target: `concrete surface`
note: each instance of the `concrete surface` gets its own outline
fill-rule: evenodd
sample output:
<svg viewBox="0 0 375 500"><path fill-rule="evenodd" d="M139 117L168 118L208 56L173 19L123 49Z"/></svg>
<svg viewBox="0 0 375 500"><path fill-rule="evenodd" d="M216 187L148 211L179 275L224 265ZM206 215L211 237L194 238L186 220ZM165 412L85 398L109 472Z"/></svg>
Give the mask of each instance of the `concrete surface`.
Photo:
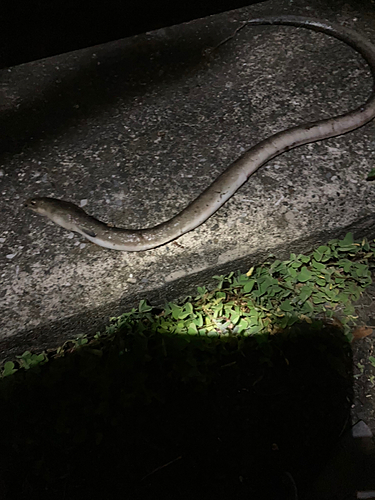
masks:
<svg viewBox="0 0 375 500"><path fill-rule="evenodd" d="M97 332L108 320L108 316L120 314L144 297L158 304L184 296L210 280L212 275L240 268L246 270L272 253L284 258L290 251L308 251L313 245L344 234L349 228L358 236L375 237L374 211L375 187L364 179L374 165L375 122L344 136L301 147L278 157L259 170L219 212L196 230L163 247L140 253L120 253L96 247L23 208L23 201L31 196L50 196L80 203L88 212L105 221L131 228L153 225L173 216L193 199L245 150L269 135L293 125L345 112L365 101L373 84L365 63L351 48L325 35L291 27L255 27L243 29L236 37L217 48L208 60L203 54L231 35L244 19L265 14L288 13L326 18L353 27L375 42L374 13L342 2L273 0L257 5L146 34L0 71L0 185L1 304L0 349L2 357L30 349L48 348L79 333Z"/></svg>

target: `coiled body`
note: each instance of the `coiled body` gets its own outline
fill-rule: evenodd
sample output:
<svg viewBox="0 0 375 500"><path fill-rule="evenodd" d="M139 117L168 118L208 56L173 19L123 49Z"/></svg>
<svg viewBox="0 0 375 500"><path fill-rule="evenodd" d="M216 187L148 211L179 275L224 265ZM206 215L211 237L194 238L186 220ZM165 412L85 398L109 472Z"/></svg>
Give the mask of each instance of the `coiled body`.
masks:
<svg viewBox="0 0 375 500"><path fill-rule="evenodd" d="M50 198L35 198L27 201L26 206L39 213L46 216L62 227L79 233L89 240L105 248L124 251L143 251L162 245L177 238L183 234L194 229L203 223L225 203L247 180L257 169L276 156L301 145L344 134L364 125L375 117L375 95L374 88L366 103L354 110L335 117L293 127L275 134L248 150L237 160L232 163L226 170L187 207L171 219L151 228L132 230L110 227L86 213L74 204ZM291 25L325 33L345 42L361 54L368 64L375 83L375 47L359 34L344 27L315 19L291 16L272 16L247 21L245 25Z"/></svg>

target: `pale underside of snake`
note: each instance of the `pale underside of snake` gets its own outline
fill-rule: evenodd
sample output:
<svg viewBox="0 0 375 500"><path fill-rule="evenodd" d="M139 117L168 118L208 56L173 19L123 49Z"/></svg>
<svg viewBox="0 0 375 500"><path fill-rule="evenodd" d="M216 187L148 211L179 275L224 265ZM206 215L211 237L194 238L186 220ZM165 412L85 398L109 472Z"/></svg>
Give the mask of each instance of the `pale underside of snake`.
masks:
<svg viewBox="0 0 375 500"><path fill-rule="evenodd" d="M34 198L27 201L26 206L38 213L47 217L65 229L79 233L92 242L106 248L123 251L143 251L163 245L196 228L204 222L222 206L247 180L256 170L271 159L284 152L305 144L344 134L364 125L375 117L375 91L374 86L372 92L366 103L356 109L335 117L293 127L275 134L246 151L242 156L231 164L215 181L181 212L169 220L151 228L132 230L111 227L87 214L79 207L71 203L51 198ZM375 47L359 34L341 26L315 19L291 16L272 16L249 20L243 25L290 25L309 29L330 35L346 43L359 52L369 65L374 83L375 81Z"/></svg>

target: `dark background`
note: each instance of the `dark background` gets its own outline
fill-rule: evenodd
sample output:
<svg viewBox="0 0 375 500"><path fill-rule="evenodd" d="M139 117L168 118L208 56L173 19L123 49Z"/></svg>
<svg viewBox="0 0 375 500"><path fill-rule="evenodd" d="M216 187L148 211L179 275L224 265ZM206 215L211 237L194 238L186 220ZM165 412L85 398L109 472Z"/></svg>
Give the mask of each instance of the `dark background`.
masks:
<svg viewBox="0 0 375 500"><path fill-rule="evenodd" d="M6 67L122 38L233 9L260 2L260 0L202 0L198 2L187 0L156 0L152 1L118 0L97 1L91 0L33 0L21 1L3 0L0 12L0 68Z"/></svg>
<svg viewBox="0 0 375 500"><path fill-rule="evenodd" d="M104 1L84 0L3 0L0 4L0 68L8 67L54 55L95 45L127 37L168 26L266 1L264 0L109 0ZM375 0L311 0L315 6L321 2L339 12L344 8L352 7L363 12L373 12L375 8ZM306 0L306 6L311 2Z"/></svg>

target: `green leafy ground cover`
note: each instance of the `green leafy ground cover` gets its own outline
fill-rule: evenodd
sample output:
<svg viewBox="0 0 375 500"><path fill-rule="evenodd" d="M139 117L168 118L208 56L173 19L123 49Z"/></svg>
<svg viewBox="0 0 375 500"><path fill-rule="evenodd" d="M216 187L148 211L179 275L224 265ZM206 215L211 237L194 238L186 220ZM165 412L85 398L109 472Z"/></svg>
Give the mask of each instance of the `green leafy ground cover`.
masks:
<svg viewBox="0 0 375 500"><path fill-rule="evenodd" d="M101 342L119 332L151 336L157 334L198 336L205 346L204 338L244 337L281 331L299 321L310 322L318 317L324 318L340 317L345 333L351 341L350 326L355 325L354 309L352 302L357 300L365 288L372 283L370 267L374 258L375 244L370 245L365 239L361 242L354 242L351 232L342 240L332 240L326 245L319 246L311 255L296 254L292 253L289 260L266 262L256 268L252 267L246 274L232 272L227 276L213 276L219 283L215 290L209 291L204 287L198 287L198 295L193 298L188 296L182 304L167 303L163 311L156 310L142 299L138 307L118 318L112 318L112 324L104 334L98 334L90 342L91 351L99 355ZM5 363L2 373L3 377L14 373L18 367L26 369L48 360L48 353L34 354L25 351L16 364L12 361ZM77 348L87 344L89 340L84 336L66 343ZM67 349L65 345L55 351L58 357ZM259 341L263 343L264 337L259 335ZM191 342L184 337L183 344Z"/></svg>
<svg viewBox="0 0 375 500"><path fill-rule="evenodd" d="M109 495L133 498L250 498L290 498L293 480L302 490L320 469L324 455L340 434L348 421L352 387L350 329L356 324L353 303L371 282L375 245L366 241L356 242L350 233L342 240L334 240L307 255L292 255L285 261L273 259L244 273L217 276L217 289L198 288L197 295L178 304L168 303L161 311L142 301L137 308L114 319L106 331L91 338L82 337L68 342L56 350L35 354L29 352L3 365L0 388L1 414L1 465L7 498L91 498Z"/></svg>

